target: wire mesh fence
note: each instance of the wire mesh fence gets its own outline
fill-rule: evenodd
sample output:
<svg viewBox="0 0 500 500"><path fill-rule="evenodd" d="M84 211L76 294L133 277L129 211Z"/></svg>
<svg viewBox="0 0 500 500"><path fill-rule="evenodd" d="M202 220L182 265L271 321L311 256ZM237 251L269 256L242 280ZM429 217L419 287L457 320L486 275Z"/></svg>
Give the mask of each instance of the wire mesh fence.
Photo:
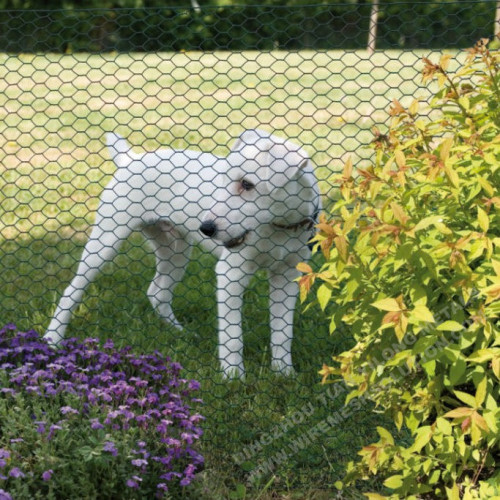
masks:
<svg viewBox="0 0 500 500"><path fill-rule="evenodd" d="M264 478L272 474L291 485L313 480L321 487L333 482L345 462L374 430L376 420L362 404L342 409L344 391L338 385L328 391L317 385L320 364L351 342L347 328L330 337L324 314L317 308L295 307L295 264L309 258L307 244L317 212L338 196L330 177L350 154L359 167L371 154L372 126L384 127L393 98L409 104L416 96L424 103L430 94L420 81L421 57L435 58L444 49L454 53L498 32L497 2L443 2L360 4L268 5L156 7L129 9L7 10L0 11L0 268L3 283L0 292L0 318L53 335L107 338L145 350L160 349L184 365L188 375L202 381L206 420L205 452L213 468L239 478ZM246 382L241 386L220 376L242 375L245 368Z"/></svg>

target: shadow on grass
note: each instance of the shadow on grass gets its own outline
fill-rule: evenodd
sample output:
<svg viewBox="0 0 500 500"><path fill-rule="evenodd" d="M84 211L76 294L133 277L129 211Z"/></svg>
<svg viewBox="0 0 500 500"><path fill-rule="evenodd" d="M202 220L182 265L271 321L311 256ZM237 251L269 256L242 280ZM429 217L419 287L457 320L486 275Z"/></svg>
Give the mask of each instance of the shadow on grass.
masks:
<svg viewBox="0 0 500 500"><path fill-rule="evenodd" d="M67 336L112 338L118 346L130 345L145 352L156 349L184 365L186 377L200 380L206 420L202 451L206 458L207 470L201 474L199 499L209 487L208 498L217 498L216 487L223 498L234 484L247 483L258 489L272 478L275 488L285 489L314 484L318 488L330 488L341 476L346 462L355 458L356 451L375 438L374 429L381 421L366 404L344 415L342 410L346 392L342 385L320 386L318 372L323 362L329 362L331 356L348 348L353 343L345 330L329 336L326 315L313 306L304 312L300 304L295 316L294 361L298 375L290 378L279 377L270 371L267 282L263 273L257 273L246 293L243 324L247 378L245 382L222 380L218 371L217 349L214 258L195 247L183 281L175 290L173 307L176 315L184 326L184 331L179 331L165 324L153 310L146 295L148 285L154 274L154 258L140 235L133 235L87 291L68 328ZM44 332L61 293L73 277L84 243L75 239L61 239L54 234L48 234L43 239L33 240L3 241L0 246L0 272L4 278L0 293L0 316L2 323L13 322L20 328ZM214 485L213 474L218 477L218 485Z"/></svg>

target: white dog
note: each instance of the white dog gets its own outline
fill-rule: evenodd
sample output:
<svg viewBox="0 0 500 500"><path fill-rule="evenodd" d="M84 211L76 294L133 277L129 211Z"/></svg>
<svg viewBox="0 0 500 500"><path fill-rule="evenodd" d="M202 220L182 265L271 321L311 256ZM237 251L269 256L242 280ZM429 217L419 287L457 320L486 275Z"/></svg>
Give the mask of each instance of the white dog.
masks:
<svg viewBox="0 0 500 500"><path fill-rule="evenodd" d="M62 340L72 312L81 301L83 293L105 263L115 256L121 243L135 230L140 230L151 243L156 254L157 272L147 292L152 304L167 322L181 329L171 307L173 290L184 274L192 243L199 243L219 257L216 267L219 328L219 359L225 376L244 376L241 316L243 293L257 267L269 270L272 368L283 374L292 373L291 347L293 331L293 317L297 294L297 264L310 258L310 250L307 244L312 235L312 227L320 209L320 196L311 162L303 149L288 141L259 130L249 130L241 135L226 158L202 152L168 149L139 154L131 151L125 139L115 134L107 134L107 144L117 169L115 176L103 192L91 236L85 248L75 277L63 294L45 336L54 345Z"/></svg>

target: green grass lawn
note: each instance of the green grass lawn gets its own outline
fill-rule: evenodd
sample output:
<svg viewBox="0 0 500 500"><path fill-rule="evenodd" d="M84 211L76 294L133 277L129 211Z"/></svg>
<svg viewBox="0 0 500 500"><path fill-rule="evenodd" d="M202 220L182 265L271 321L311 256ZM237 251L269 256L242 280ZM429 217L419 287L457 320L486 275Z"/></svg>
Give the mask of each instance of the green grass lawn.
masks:
<svg viewBox="0 0 500 500"><path fill-rule="evenodd" d="M0 55L0 149L0 321L44 332L58 299L72 277L92 223L100 192L114 171L103 141L106 130L122 133L139 152L163 146L199 149L226 155L232 142L244 129L260 127L291 138L304 146L314 160L325 199L335 195L335 187L329 181L331 173L339 170L346 155L351 153L359 166L372 154L363 147L370 141L372 125L385 123L389 104L395 98L408 105L417 95L426 100L428 92L420 87L420 58L430 52L381 51L370 58L366 52L281 52L75 55ZM192 493L194 498L277 498L290 491L288 498L331 498L326 491L342 476L343 466L368 439L375 438L373 431L380 419L363 408L316 437L302 449L296 449L309 430L342 408L343 396L325 397L326 388L319 385L317 372L331 355L351 345L349 331L339 331L329 337L326 315L314 307L296 314L294 357L299 376L289 380L270 374L268 318L265 275L258 273L247 293L244 314L245 357L248 373L246 383L222 381L217 373L214 259L196 248L182 284L175 290L174 311L185 327L183 333L171 329L158 318L147 300L146 291L154 272L154 259L138 234L128 240L117 257L89 289L68 330L68 335L107 338L145 350L159 349L184 364L187 375L201 381L207 419L203 451L208 463ZM247 485L249 475L273 456L278 464ZM242 452L261 438L268 443L241 462ZM295 421L280 438L276 438L276 428ZM349 492L344 498L356 497L356 492Z"/></svg>

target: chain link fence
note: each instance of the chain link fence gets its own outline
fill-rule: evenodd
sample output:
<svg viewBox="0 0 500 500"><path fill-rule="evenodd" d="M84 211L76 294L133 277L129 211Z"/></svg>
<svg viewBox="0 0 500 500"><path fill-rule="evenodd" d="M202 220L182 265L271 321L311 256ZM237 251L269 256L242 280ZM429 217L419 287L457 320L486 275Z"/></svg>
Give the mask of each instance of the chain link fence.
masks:
<svg viewBox="0 0 500 500"><path fill-rule="evenodd" d="M52 318L52 333L70 336L107 338L145 350L159 349L183 364L188 376L201 380L207 420L204 451L209 469L231 479L265 481L271 476L283 486L315 483L320 488L332 485L346 462L372 434L378 420L363 403L343 409L344 387L319 387L317 373L323 361L351 344L348 328L329 335L324 313L317 307L295 307L283 277L293 279L295 263L308 257L306 243L320 204L315 195L313 168L325 207L336 198L336 186L329 181L349 154L360 167L371 155L372 127L384 128L393 98L407 105L417 96L424 104L430 95L419 77L422 56L436 60L443 49L453 53L499 31L496 1L461 2L306 4L289 6L225 5L135 8L0 11L0 314L2 321L45 332ZM236 256L225 269L203 246L215 238L219 250ZM246 371L245 383L223 380L219 368L240 370L242 350ZM295 376L279 376L270 368L288 372L292 321ZM271 266L271 278L260 269L244 292L241 286L255 265ZM153 253L143 235L154 242ZM193 242L190 259L186 244Z"/></svg>

